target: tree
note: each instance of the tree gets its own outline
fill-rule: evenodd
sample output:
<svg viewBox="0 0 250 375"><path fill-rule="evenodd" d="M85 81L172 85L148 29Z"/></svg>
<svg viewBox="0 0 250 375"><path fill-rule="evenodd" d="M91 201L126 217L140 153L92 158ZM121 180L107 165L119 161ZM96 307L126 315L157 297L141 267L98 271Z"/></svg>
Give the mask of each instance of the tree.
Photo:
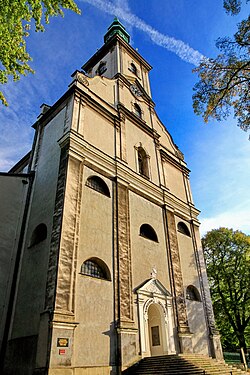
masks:
<svg viewBox="0 0 250 375"><path fill-rule="evenodd" d="M235 231L225 228L220 228L209 231L203 238L202 241L207 267L207 272L210 285L212 300L214 308L215 319L222 336L222 345L227 349L236 349L236 345L243 348L246 353L247 345L250 345L250 237L239 231Z"/></svg>
<svg viewBox="0 0 250 375"><path fill-rule="evenodd" d="M193 104L194 112L198 115L202 115L206 123L211 117L219 121L228 117L232 109L237 120L237 125L245 131L250 130L250 29L250 16L245 20L241 21L238 25L237 31L232 38L226 37L217 39L216 45L220 52L216 58L204 58L199 65L194 71L198 73L200 80L194 86ZM224 7L227 13L234 15L239 13L241 9L242 0L224 0ZM247 4L250 0L245 0Z"/></svg>
<svg viewBox="0 0 250 375"><path fill-rule="evenodd" d="M0 0L0 84L7 84L9 77L12 77L14 81L19 80L21 75L27 75L27 73L34 72L29 63L32 59L26 49L26 39L29 35L29 31L32 26L35 28L35 31L44 31L44 27L43 23L49 23L50 16L63 16L62 8L70 9L80 14L80 11L73 0ZM7 102L2 92L0 90L0 99L3 104L7 105Z"/></svg>

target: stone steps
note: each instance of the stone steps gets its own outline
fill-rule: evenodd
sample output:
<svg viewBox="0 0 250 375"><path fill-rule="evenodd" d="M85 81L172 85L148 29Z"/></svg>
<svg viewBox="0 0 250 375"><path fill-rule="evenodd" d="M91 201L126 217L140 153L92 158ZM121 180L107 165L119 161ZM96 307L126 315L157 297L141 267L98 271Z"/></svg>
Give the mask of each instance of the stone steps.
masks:
<svg viewBox="0 0 250 375"><path fill-rule="evenodd" d="M180 355L171 355L152 357L148 357L143 359L123 372L122 375L157 375L155 374L164 375L242 375L247 374L239 369L227 365L224 361L218 361L209 357L201 355L190 354L186 355L182 354Z"/></svg>

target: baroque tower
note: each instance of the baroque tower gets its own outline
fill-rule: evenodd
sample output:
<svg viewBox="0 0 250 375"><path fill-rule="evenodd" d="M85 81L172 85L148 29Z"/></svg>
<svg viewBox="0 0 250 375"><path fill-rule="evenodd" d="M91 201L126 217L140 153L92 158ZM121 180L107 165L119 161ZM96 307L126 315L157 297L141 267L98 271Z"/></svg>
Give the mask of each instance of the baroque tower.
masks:
<svg viewBox="0 0 250 375"><path fill-rule="evenodd" d="M0 175L1 179L22 177L30 188L21 191L26 200L22 229L16 224L21 241L18 248L18 274L11 262L4 280L13 277L12 289L7 296L14 298L11 321L7 322L3 342L5 357L5 374L31 374L67 375L88 374L117 374L143 357L179 353L198 353L221 358L220 340L214 325L213 314L199 232L198 210L194 207L189 181L189 172L182 154L157 115L151 95L149 77L150 65L129 43L130 36L116 17L104 37L104 44L83 66L81 71L74 71L69 89L53 106L42 105L42 112L34 125L35 137L31 152L14 167L8 176Z"/></svg>

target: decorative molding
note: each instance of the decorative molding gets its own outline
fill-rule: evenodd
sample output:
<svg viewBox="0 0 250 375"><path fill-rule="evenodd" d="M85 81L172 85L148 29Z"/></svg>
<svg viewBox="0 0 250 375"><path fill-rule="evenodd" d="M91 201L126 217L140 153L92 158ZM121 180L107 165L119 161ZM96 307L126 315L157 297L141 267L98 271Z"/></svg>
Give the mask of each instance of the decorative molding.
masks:
<svg viewBox="0 0 250 375"><path fill-rule="evenodd" d="M87 78L83 73L77 72L76 75L76 80L80 83L86 86L89 86L89 82Z"/></svg>
<svg viewBox="0 0 250 375"><path fill-rule="evenodd" d="M184 155L178 148L175 152L175 154L179 159L184 160Z"/></svg>
<svg viewBox="0 0 250 375"><path fill-rule="evenodd" d="M143 94L135 83L131 85L130 88L131 93L133 94L137 97L141 97Z"/></svg>
<svg viewBox="0 0 250 375"><path fill-rule="evenodd" d="M139 319L139 327L140 341L142 357L150 356L150 348L149 325L149 309L151 305L156 305L159 307L159 311L161 318L162 349L165 354L176 353L174 338L174 330L173 311L172 298L170 294L157 278L152 278L147 280L139 286L136 289Z"/></svg>
<svg viewBox="0 0 250 375"><path fill-rule="evenodd" d="M135 292L139 295L145 295L152 296L152 293L156 293L154 294L160 295L165 298L168 297L172 298L170 293L155 276L155 278L150 277L152 278L148 280L135 289Z"/></svg>

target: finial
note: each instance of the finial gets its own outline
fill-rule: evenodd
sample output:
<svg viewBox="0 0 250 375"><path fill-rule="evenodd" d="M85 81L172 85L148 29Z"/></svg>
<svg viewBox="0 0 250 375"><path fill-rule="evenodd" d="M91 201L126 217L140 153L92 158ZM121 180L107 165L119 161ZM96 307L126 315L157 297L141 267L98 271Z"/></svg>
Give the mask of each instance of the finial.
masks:
<svg viewBox="0 0 250 375"><path fill-rule="evenodd" d="M152 269L151 273L151 277L152 279L156 279L157 275L157 271L156 266L153 266Z"/></svg>
<svg viewBox="0 0 250 375"><path fill-rule="evenodd" d="M110 39L116 35L119 35L125 42L129 43L130 39L130 37L125 28L121 23L118 18L116 15L112 23L109 27L107 32L104 37L104 42L107 43Z"/></svg>

